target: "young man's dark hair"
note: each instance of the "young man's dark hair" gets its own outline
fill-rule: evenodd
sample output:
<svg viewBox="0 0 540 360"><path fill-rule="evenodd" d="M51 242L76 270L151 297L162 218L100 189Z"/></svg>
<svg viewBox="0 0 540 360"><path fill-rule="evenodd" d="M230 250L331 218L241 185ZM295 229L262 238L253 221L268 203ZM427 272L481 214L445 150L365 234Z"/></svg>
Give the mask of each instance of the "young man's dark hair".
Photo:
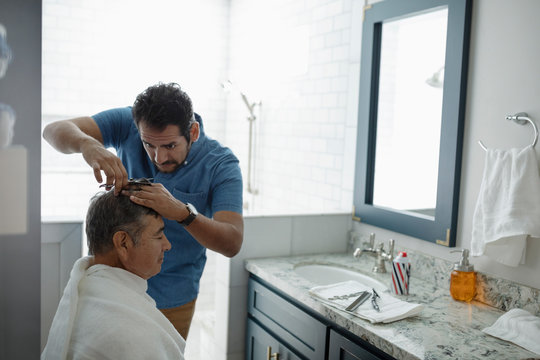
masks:
<svg viewBox="0 0 540 360"><path fill-rule="evenodd" d="M140 122L144 122L149 127L162 132L168 125L175 125L179 127L182 136L184 136L189 144L190 138L190 132L191 124L195 121L193 112L191 99L181 88L177 83L159 84L149 87L137 96L132 108L133 118L137 127L139 127Z"/></svg>

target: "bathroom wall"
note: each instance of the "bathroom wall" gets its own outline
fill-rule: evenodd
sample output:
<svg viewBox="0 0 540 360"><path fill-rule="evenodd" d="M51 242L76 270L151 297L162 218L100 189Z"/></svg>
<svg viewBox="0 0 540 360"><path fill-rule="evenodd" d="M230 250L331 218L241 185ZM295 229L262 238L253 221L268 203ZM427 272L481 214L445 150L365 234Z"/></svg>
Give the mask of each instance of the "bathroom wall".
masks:
<svg viewBox="0 0 540 360"><path fill-rule="evenodd" d="M225 94L219 84L227 78L229 0L155 0L150 7L146 2L126 0L43 0L43 127L52 121L94 114L105 109L132 105L137 95L148 86L160 82L178 82L191 97L195 111L202 115L206 132L216 139L223 139L225 132ZM99 190L90 168L80 155L65 155L54 150L47 142L43 142L42 183L42 216L49 220L84 219L89 198Z"/></svg>
<svg viewBox="0 0 540 360"><path fill-rule="evenodd" d="M231 145L246 170L248 158L248 113L237 92L243 91L251 102L263 101L257 109L252 183L258 195L245 194L246 213L258 215L322 213L352 210L353 175L355 151L357 90L359 77L361 14L363 1L357 0L308 1L298 0L233 0L231 4L229 77L238 89L228 95L226 143ZM245 183L248 174L244 171Z"/></svg>
<svg viewBox="0 0 540 360"><path fill-rule="evenodd" d="M540 32L540 24L536 18L540 11L540 2L533 0L474 0L473 11L466 112L459 212L456 248L470 248L473 215L480 186L484 167L485 152L477 143L480 139L488 147L505 149L528 146L533 140L533 132L530 125L524 126L505 120L505 115L526 112L540 126L540 77L538 71L540 60L540 43L536 37ZM471 259L478 271L540 289L540 239L528 238L526 263L515 268L499 264L484 256ZM444 247L362 224L354 223L354 229L362 233L367 234L372 231L376 232L378 239L383 240L393 237L400 245L448 260L459 260L459 254L449 254L449 249ZM536 145L536 153L540 155L540 145Z"/></svg>
<svg viewBox="0 0 540 360"><path fill-rule="evenodd" d="M0 4L0 22L6 27L8 43L13 52L13 60L9 66L4 78L0 79L0 102L8 104L15 110L17 117L14 130L13 144L27 148L27 172L26 187L22 191L26 192L26 232L18 235L3 235L0 228L0 359L38 359L40 351L40 167L41 157L40 153L41 71L41 0L2 0ZM0 164L2 171L1 176L13 182L23 182L19 174L9 173L5 168L5 164ZM0 199L0 216L5 216L10 210L10 204L4 199ZM21 199L25 198L23 193Z"/></svg>

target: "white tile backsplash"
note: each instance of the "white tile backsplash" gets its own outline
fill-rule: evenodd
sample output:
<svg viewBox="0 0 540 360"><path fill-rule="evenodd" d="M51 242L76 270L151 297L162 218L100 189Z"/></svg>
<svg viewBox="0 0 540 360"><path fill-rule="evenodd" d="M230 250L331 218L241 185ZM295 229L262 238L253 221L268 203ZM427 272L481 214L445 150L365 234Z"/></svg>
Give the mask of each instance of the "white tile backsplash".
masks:
<svg viewBox="0 0 540 360"><path fill-rule="evenodd" d="M347 231L349 220L346 215L314 215L312 216L296 216L292 218L292 244L291 255L295 255L319 253L326 253L345 252L346 248Z"/></svg>
<svg viewBox="0 0 540 360"><path fill-rule="evenodd" d="M259 257L278 256L278 254L285 254L290 253L290 249L292 238L291 230L292 224L292 219L287 216L279 216L275 217L255 217L245 219L244 235L245 233L244 241L241 252L248 254L252 257Z"/></svg>

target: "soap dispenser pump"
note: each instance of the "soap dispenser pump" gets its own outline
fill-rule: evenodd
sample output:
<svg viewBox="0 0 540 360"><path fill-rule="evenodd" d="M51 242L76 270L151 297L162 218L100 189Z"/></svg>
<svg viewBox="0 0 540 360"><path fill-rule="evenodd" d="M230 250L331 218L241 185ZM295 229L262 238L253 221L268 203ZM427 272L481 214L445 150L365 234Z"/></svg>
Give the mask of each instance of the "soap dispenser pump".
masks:
<svg viewBox="0 0 540 360"><path fill-rule="evenodd" d="M461 250L454 250L450 252L456 252L461 251L462 255L460 261L455 263L450 278L450 295L456 300L469 302L474 298L476 291L476 273L473 265L469 263L469 249L463 249Z"/></svg>

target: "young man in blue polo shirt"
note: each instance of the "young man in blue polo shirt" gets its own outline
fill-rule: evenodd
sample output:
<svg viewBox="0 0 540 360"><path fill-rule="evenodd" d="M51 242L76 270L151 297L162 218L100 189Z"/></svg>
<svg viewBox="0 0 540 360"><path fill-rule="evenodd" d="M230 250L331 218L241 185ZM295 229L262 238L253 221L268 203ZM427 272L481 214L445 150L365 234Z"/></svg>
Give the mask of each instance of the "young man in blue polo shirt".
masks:
<svg viewBox="0 0 540 360"><path fill-rule="evenodd" d="M155 300L159 309L167 316L183 337L187 336L194 310L199 287L199 282L206 260L206 247L231 258L239 252L243 241L242 194L242 180L238 160L230 150L205 135L201 117L193 112L190 97L176 84L160 84L148 88L137 97L133 106L104 111L91 117L83 117L55 122L44 128L43 137L55 148L62 153L82 153L85 160L93 169L95 178L99 183L103 182L102 171L105 176L105 187L113 188L117 195L126 187L130 178L154 178L153 183L129 193L132 202L152 208L165 218L165 234L173 247L166 253L161 272L148 280L148 292ZM105 148L116 148L117 157Z"/></svg>

